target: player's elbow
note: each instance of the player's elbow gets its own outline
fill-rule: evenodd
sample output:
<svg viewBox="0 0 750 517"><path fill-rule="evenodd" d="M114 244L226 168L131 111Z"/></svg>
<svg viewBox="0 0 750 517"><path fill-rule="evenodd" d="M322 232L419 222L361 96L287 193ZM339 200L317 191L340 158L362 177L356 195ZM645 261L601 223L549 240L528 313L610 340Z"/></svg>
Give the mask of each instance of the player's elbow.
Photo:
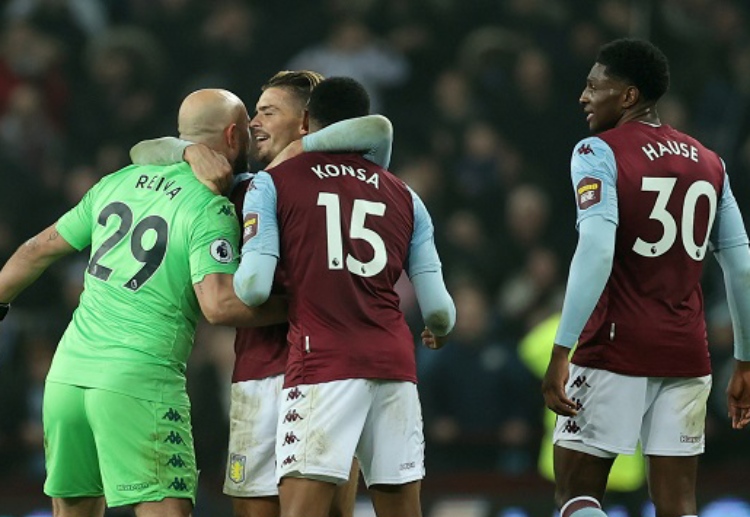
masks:
<svg viewBox="0 0 750 517"><path fill-rule="evenodd" d="M258 307L267 301L270 294L270 289L266 289L266 286L261 284L258 280L257 275L235 275L233 283L235 294L244 304L250 307Z"/></svg>
<svg viewBox="0 0 750 517"><path fill-rule="evenodd" d="M223 325L227 324L227 317L217 305L211 304L210 306L202 308L203 315L207 322L212 325Z"/></svg>
<svg viewBox="0 0 750 517"><path fill-rule="evenodd" d="M373 129L377 134L382 135L382 137L388 140L392 140L393 136L393 125L389 119L381 115L371 115L372 119L371 122Z"/></svg>
<svg viewBox="0 0 750 517"><path fill-rule="evenodd" d="M449 307L442 308L434 310L424 316L426 326L431 332L437 336L445 336L451 332L455 324L456 314L455 307L452 303Z"/></svg>

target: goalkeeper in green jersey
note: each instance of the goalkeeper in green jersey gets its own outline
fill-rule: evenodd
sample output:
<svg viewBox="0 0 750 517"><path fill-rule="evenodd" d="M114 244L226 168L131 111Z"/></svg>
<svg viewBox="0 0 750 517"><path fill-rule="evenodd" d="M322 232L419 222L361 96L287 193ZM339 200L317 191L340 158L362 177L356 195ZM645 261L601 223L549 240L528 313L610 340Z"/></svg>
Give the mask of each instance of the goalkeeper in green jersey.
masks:
<svg viewBox="0 0 750 517"><path fill-rule="evenodd" d="M137 517L190 516L194 502L197 476L185 375L186 362L191 351L196 324L201 311L210 323L237 326L260 326L286 321L284 300L276 299L256 310L246 306L235 296L231 281L238 264L239 228L233 206L225 197L215 195L194 176L189 165L183 162L168 166L130 166L105 177L86 194L82 201L54 224L22 245L0 271L0 319L6 315L12 301L52 263L71 252L91 248L80 304L60 342L46 381L43 412L47 474L44 491L52 498L56 517L102 517L107 506L134 505ZM187 96L179 110L180 138L208 146L225 157L235 171L246 171L250 141L248 112L239 98L225 90L200 90Z"/></svg>

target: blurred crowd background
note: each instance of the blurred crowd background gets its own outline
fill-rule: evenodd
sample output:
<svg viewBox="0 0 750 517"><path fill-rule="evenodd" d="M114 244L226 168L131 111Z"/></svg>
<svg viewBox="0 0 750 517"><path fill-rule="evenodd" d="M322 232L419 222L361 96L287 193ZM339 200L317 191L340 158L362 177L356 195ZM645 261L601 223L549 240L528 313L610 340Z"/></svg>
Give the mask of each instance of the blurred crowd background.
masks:
<svg viewBox="0 0 750 517"><path fill-rule="evenodd" d="M538 461L544 434L544 409L539 386L564 291L568 264L576 244L574 199L569 177L570 151L588 131L578 99L600 44L625 35L647 37L662 47L672 63L672 86L660 105L662 120L701 139L724 157L735 194L747 218L750 210L750 7L746 0L66 0L4 0L0 9L0 260L5 261L17 246L71 208L100 177L129 164L128 149L140 139L176 134L176 111L183 96L201 87L223 87L238 93L252 112L263 82L280 69L313 69L327 76L346 75L362 81L373 97L373 111L389 116L396 129L391 169L420 194L432 214L445 274L458 308L458 323L447 347L438 352L417 348L427 445L426 506L451 493L463 498L448 507L433 504L432 516L551 514L552 487L539 472ZM44 477L41 405L44 378L58 340L79 298L86 259L82 254L57 265L21 297L0 327L0 515L21 512L27 499L44 508L40 485ZM227 399L233 354L231 329L200 327L189 371L202 490L196 515L223 515L220 491L227 434ZM704 291L715 377L707 424L707 451L701 464L701 502L724 495L750 495L735 486L746 474L750 435L729 430L723 393L731 364L732 334L720 269L711 257L706 271ZM403 285L403 305L417 337L422 325L411 291ZM646 499L642 487L631 499Z"/></svg>

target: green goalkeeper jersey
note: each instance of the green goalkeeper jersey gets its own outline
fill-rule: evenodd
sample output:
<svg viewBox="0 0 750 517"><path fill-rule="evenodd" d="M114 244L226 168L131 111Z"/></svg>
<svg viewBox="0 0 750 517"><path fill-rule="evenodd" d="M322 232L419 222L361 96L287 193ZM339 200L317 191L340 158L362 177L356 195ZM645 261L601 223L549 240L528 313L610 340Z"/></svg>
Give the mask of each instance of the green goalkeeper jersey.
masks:
<svg viewBox="0 0 750 517"><path fill-rule="evenodd" d="M234 247L239 240L239 228L232 204L224 197L215 195L197 180L186 163L167 166L130 166L104 178L88 192L81 202L57 221L57 232L77 250L92 246L80 302L58 347L48 377L48 381L105 389L152 401L186 404L185 373L200 309L193 286L211 273L235 273L239 259Z"/></svg>

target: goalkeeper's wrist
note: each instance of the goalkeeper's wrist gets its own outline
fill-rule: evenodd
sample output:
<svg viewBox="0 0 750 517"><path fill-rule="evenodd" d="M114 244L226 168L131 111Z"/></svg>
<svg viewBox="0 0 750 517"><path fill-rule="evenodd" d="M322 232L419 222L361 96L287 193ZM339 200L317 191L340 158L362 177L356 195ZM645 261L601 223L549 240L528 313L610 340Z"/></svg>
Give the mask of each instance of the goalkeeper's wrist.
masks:
<svg viewBox="0 0 750 517"><path fill-rule="evenodd" d="M0 302L0 321L2 321L7 315L10 309L11 305L10 303L4 303Z"/></svg>

